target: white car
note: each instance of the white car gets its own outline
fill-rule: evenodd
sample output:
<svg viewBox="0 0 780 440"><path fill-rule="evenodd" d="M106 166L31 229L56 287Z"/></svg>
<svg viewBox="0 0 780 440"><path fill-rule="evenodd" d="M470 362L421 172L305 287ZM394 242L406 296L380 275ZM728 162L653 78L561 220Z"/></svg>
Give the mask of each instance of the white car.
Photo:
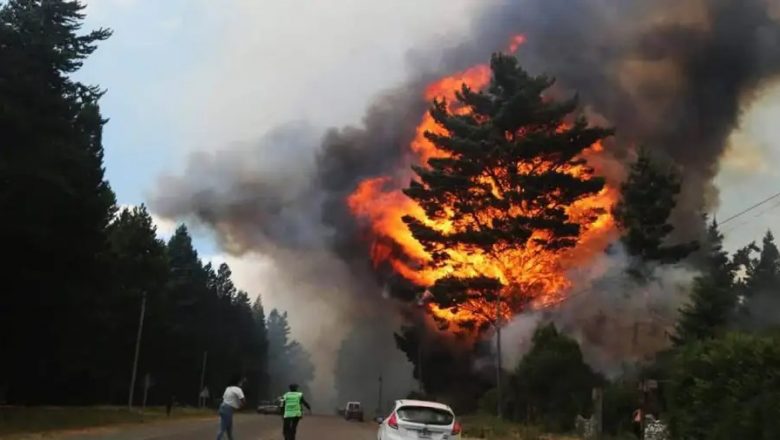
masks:
<svg viewBox="0 0 780 440"><path fill-rule="evenodd" d="M388 417L381 420L377 440L461 440L461 424L457 421L453 411L449 406L440 403L415 400L397 400L393 410Z"/></svg>

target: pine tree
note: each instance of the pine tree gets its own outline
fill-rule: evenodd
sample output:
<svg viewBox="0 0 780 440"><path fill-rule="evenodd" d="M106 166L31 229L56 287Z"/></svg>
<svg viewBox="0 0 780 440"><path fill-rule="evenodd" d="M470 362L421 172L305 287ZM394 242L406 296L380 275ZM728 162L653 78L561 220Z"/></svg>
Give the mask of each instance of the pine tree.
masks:
<svg viewBox="0 0 780 440"><path fill-rule="evenodd" d="M266 317L261 296L258 295L252 307L252 311L255 329L254 332L254 337L257 344L258 354L257 380L258 384L258 398L268 397L268 384L269 378L268 367L268 351L269 347L268 332L266 321Z"/></svg>
<svg viewBox="0 0 780 440"><path fill-rule="evenodd" d="M294 382L305 389L314 376L314 368L309 354L300 343L290 338L290 329L287 312L283 312L273 309L268 316L267 324L268 346L268 360L271 392L278 395L284 392L289 384Z"/></svg>
<svg viewBox="0 0 780 440"><path fill-rule="evenodd" d="M498 366L500 362L500 329L502 319L524 308L523 298L532 298L537 288L532 281L524 283L523 271L538 264L538 256L562 251L575 245L582 231L579 223L570 218L567 209L575 202L596 194L604 188L604 180L595 176L582 157L584 151L611 134L611 130L589 126L584 117L571 118L577 107L577 98L557 102L543 95L554 83L550 78L529 76L513 57L496 53L491 60L492 80L484 91L475 91L464 85L457 95L457 106L467 111L451 111L446 102L435 100L429 113L441 129L440 134L427 131L425 135L441 152L424 166L413 167L417 177L404 192L424 210L427 220L407 215L403 220L431 257L430 266L449 274L438 278L430 288L433 303L443 309L454 311L464 310L476 317L460 324L478 323L483 331L491 325L497 330ZM484 270L474 261L489 261L489 270ZM594 219L598 213L592 212L587 216Z"/></svg>
<svg viewBox="0 0 780 440"><path fill-rule="evenodd" d="M773 234L768 230L760 248L753 243L738 251L734 258L736 263L744 272L744 276L738 282L738 288L742 298L741 317L742 325L749 330L780 326L780 317L776 315L777 304L780 299L780 253L775 243ZM751 256L754 252L760 253L756 259Z"/></svg>
<svg viewBox="0 0 780 440"><path fill-rule="evenodd" d="M746 287L751 296L765 292L770 292L774 294L780 294L777 289L780 289L780 252L775 244L773 234L768 230L765 236L764 236L760 253L759 258L753 261L747 269L746 278Z"/></svg>
<svg viewBox="0 0 780 440"><path fill-rule="evenodd" d="M171 337L168 348L168 374L165 380L172 394L176 395L180 402L197 403L197 385L200 379L200 366L205 352L210 352L211 364L218 365L219 353L209 349L221 346L222 342L214 340L215 330L223 331L217 324L215 314L219 314L216 293L209 289L209 284L216 276L203 266L192 243L192 239L186 227L182 224L175 232L168 242L168 252L170 264L169 282L167 288L169 294L168 309ZM223 362L230 361L224 358Z"/></svg>
<svg viewBox="0 0 780 440"><path fill-rule="evenodd" d="M164 356L166 335L168 324L165 314L167 297L166 287L169 270L166 244L156 236L156 228L147 209L143 206L123 209L108 228L109 256L111 267L112 288L101 296L101 307L93 312L103 315L102 332L94 337L104 340L99 351L95 356L95 361L100 358L108 384L104 388L108 395L100 400L109 402L126 401L128 382L131 372L128 368L127 358L133 353L137 335L139 315L143 296L146 296L145 318L140 357L139 376L148 373L158 376L164 367L160 361Z"/></svg>
<svg viewBox="0 0 780 440"><path fill-rule="evenodd" d="M499 272L511 270L501 257L505 252L532 247L541 251L556 251L575 246L581 227L567 216L566 208L576 201L599 192L604 186L603 179L595 177L580 157L583 151L610 134L611 130L589 127L583 117L567 125L566 120L577 107L576 98L560 103L544 98L543 94L554 82L546 77L531 77L519 67L515 58L499 54L491 59L492 81L486 91L476 92L464 85L457 103L471 111L464 114L450 112L445 101L435 100L429 114L446 133L426 133L426 137L441 151L441 157L431 158L426 166L413 167L418 178L403 192L423 208L428 218L434 221L451 222L452 230L429 226L421 219L410 216L403 218L416 239L423 244L437 267L453 266L477 273L472 276L455 275L439 278L431 289L435 303L447 309L486 299L491 303L505 286L498 275L478 273L478 268L454 261L453 250L494 260ZM575 174L568 170L578 166L582 172Z"/></svg>
<svg viewBox="0 0 780 440"><path fill-rule="evenodd" d="M267 322L268 348L268 359L270 382L270 391L276 395L282 394L286 389L290 367L287 351L290 341L289 337L290 329L287 319L287 312L280 313L277 309L273 309L269 314Z"/></svg>
<svg viewBox="0 0 780 440"><path fill-rule="evenodd" d="M96 44L110 36L110 31L103 29L80 35L83 7L77 1L55 0L10 0L0 5L0 132L3 138L0 159L0 239L6 253L13 256L4 263L1 274L7 283L0 295L0 334L15 336L3 339L0 355L0 389L7 380L9 401L22 403L55 402L70 398L73 403L86 400L92 391L84 379L95 367L89 360L96 348L91 342L99 331L99 316L93 312L109 282L105 262L106 228L114 213L114 195L104 178L102 136L103 120L98 105L102 90L74 81L71 77L96 48ZM40 325L29 326L29 314L32 309Z"/></svg>
<svg viewBox="0 0 780 440"><path fill-rule="evenodd" d="M600 379L584 361L583 356L577 341L559 332L553 324L545 324L536 329L532 338L533 346L519 363L512 377L512 392L508 400L514 408L514 417L519 420L541 425L551 431L570 431L573 427L576 416L587 411L590 405L590 394L593 387L599 383Z"/></svg>
<svg viewBox="0 0 780 440"><path fill-rule="evenodd" d="M694 341L709 339L723 334L735 317L738 298L735 285L735 267L727 252L723 250L723 237L718 228L717 222L713 220L708 229L707 239L704 244L706 256L705 263L702 274L695 278L690 302L680 310L680 316L673 339L676 345L683 345Z"/></svg>
<svg viewBox="0 0 780 440"><path fill-rule="evenodd" d="M236 296L238 291L232 281L232 272L226 263L222 263L218 268L217 275L215 282L215 286L218 297L230 303Z"/></svg>
<svg viewBox="0 0 780 440"><path fill-rule="evenodd" d="M652 159L648 151L643 149L632 166L627 180L621 185L621 197L614 209L613 213L623 234L621 240L629 255L638 258L638 265L631 266L630 273L641 278L648 275L642 271L641 263L656 262L662 264L670 264L678 262L697 249L698 245L694 242L666 246L665 241L675 228L668 222L669 217L676 205L676 200L681 188L680 179L673 169L662 169L660 164Z"/></svg>
<svg viewBox="0 0 780 440"><path fill-rule="evenodd" d="M307 393L309 384L314 379L315 369L312 362L310 353L297 341L293 341L288 345L287 354L291 368L289 376L289 382L299 384Z"/></svg>

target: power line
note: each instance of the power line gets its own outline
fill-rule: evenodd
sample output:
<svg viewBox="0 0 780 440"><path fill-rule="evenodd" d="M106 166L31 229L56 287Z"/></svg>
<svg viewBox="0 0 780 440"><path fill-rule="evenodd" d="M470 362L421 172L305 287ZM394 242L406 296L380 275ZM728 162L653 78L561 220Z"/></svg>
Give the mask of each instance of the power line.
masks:
<svg viewBox="0 0 780 440"><path fill-rule="evenodd" d="M779 197L780 197L780 192L775 194L736 214L719 223L721 226L735 219L740 217L757 208Z"/></svg>

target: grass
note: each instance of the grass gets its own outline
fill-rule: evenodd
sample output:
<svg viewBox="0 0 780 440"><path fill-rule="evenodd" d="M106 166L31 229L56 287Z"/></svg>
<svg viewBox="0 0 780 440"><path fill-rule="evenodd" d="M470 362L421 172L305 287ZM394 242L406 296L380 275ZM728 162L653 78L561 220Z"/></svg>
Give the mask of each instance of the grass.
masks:
<svg viewBox="0 0 780 440"><path fill-rule="evenodd" d="M143 412L139 410L130 410L121 407L99 406L92 407L0 407L0 437L4 437L21 434L30 434L108 426L120 424L135 424L166 420L165 408L159 407L148 407ZM178 407L173 410L170 419L178 418L199 417L211 415L213 411Z"/></svg>
<svg viewBox="0 0 780 440"><path fill-rule="evenodd" d="M471 415L460 418L463 425L463 437L469 438L495 440L575 440L575 437L552 435L543 433L539 428L502 420L490 415Z"/></svg>

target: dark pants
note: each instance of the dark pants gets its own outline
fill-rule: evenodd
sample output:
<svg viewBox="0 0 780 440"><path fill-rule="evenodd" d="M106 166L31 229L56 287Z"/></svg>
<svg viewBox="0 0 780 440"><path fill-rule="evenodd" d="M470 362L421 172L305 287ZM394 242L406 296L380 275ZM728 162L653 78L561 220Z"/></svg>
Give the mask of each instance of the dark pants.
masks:
<svg viewBox="0 0 780 440"><path fill-rule="evenodd" d="M296 437L297 427L301 417L285 417L283 420L283 432L284 440L295 440Z"/></svg>

